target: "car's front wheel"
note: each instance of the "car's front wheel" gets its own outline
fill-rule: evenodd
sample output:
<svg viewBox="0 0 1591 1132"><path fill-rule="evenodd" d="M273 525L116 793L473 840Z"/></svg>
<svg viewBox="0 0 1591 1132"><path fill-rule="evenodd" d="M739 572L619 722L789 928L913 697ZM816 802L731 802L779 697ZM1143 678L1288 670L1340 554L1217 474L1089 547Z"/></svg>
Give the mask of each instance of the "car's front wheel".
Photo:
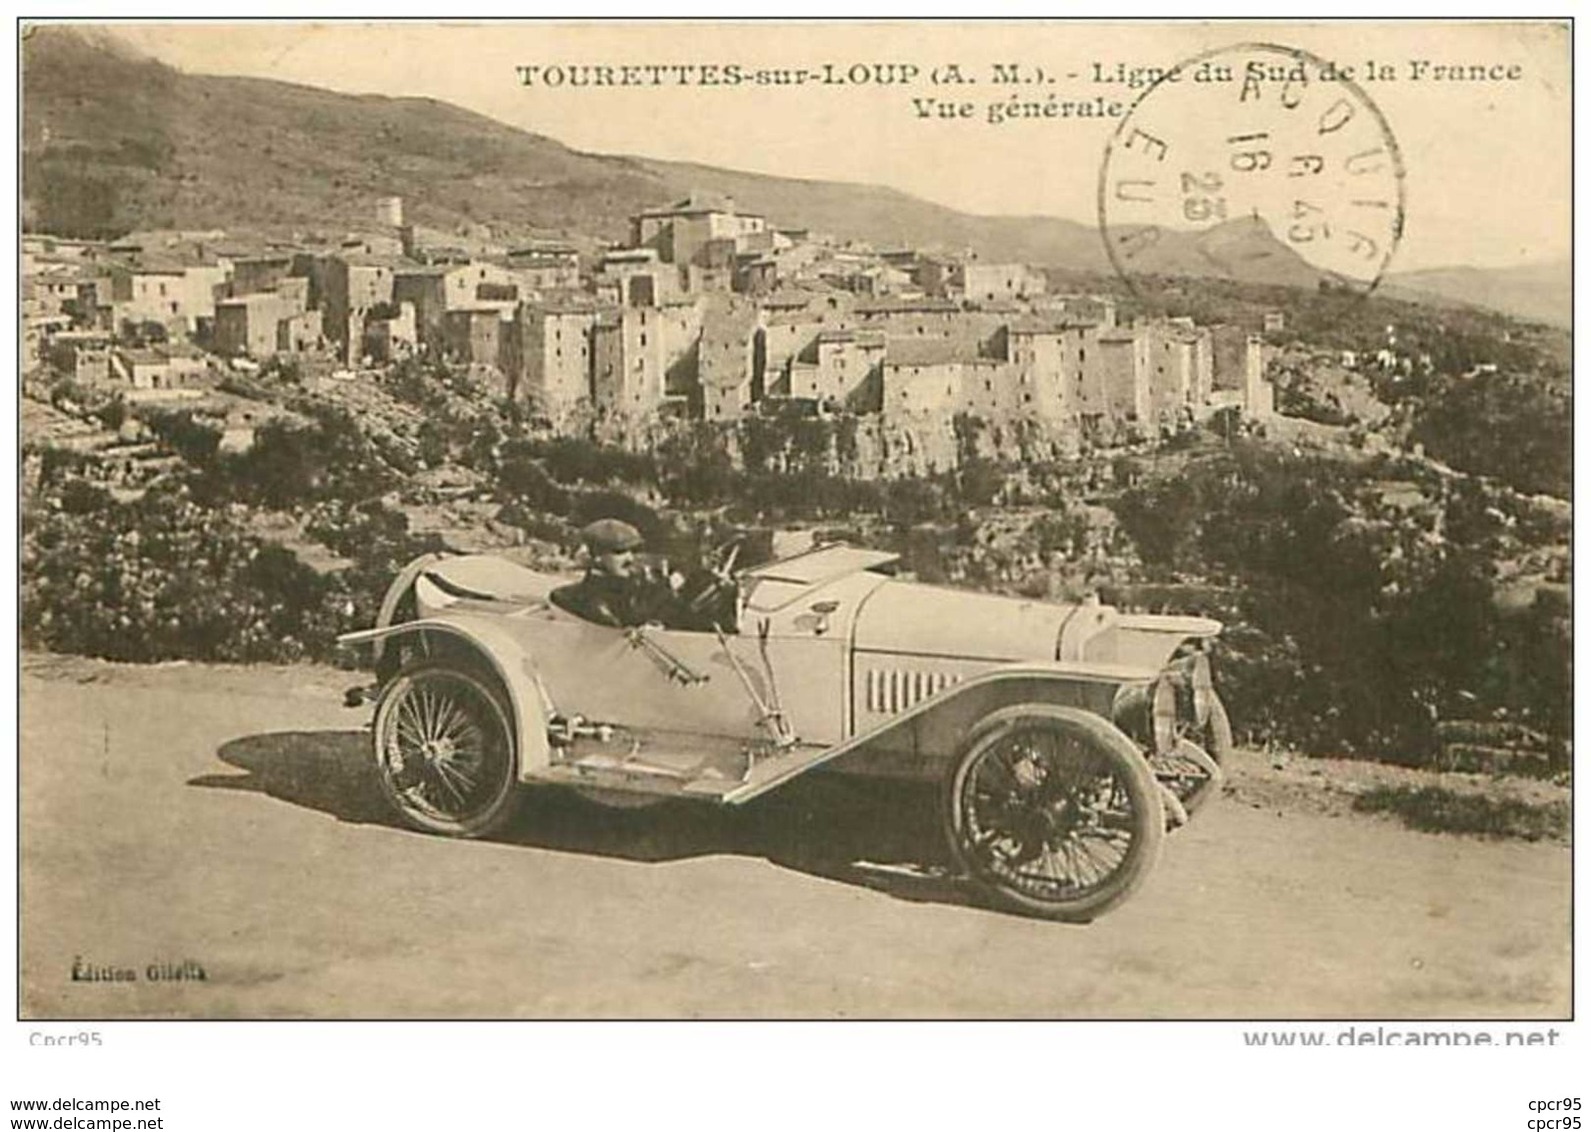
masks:
<svg viewBox="0 0 1591 1132"><path fill-rule="evenodd" d="M1153 866L1164 837L1164 815L1158 784L1144 759L1131 742L1108 722L1092 715L1041 704L1026 704L994 712L974 729L947 781L944 812L947 836L957 861L979 887L1003 907L1027 914L1062 920L1088 921L1129 897Z"/></svg>
<svg viewBox="0 0 1591 1132"><path fill-rule="evenodd" d="M1224 780L1224 768L1229 761L1233 745L1233 737L1229 718L1220 697L1212 695L1207 722L1192 736L1196 748L1190 750L1187 744L1181 743L1168 752L1151 756L1149 761L1157 777L1174 795L1190 817L1220 793Z"/></svg>
<svg viewBox="0 0 1591 1132"><path fill-rule="evenodd" d="M481 837L498 829L510 819L517 796L517 757L513 730L505 701L490 678L456 661L424 660L409 665L385 686L377 706L373 731L378 777L383 792L405 821L420 830L460 837Z"/></svg>

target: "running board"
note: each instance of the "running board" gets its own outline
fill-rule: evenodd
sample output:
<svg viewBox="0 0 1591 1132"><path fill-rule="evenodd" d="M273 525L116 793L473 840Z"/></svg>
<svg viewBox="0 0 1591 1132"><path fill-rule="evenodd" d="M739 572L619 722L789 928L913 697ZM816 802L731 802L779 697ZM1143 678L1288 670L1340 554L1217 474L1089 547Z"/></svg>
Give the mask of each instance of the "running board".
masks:
<svg viewBox="0 0 1591 1132"><path fill-rule="evenodd" d="M754 758L742 780L738 782L716 783L725 789L715 791L712 784L703 780L691 783L690 787L725 804L741 804L772 790L836 755L839 751L832 747L798 743L784 749L761 754Z"/></svg>
<svg viewBox="0 0 1591 1132"><path fill-rule="evenodd" d="M536 773L535 780L566 785L594 787L662 797L690 798L739 805L779 786L834 755L834 748L808 744L797 744L789 748L750 754L743 748L727 758L721 755L696 761L694 766L671 765L655 751L651 759L596 752L568 762L556 762Z"/></svg>

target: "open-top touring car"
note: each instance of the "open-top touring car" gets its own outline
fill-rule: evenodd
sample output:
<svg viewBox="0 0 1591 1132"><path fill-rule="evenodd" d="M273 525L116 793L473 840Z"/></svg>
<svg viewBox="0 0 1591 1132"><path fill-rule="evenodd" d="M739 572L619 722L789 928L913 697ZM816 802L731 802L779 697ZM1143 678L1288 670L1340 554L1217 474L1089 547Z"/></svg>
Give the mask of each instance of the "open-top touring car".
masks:
<svg viewBox="0 0 1591 1132"><path fill-rule="evenodd" d="M606 805L635 805L668 798L737 806L816 768L866 776L928 778L942 783L943 824L954 860L982 890L1007 909L1059 919L1088 920L1125 899L1150 871L1165 836L1220 787L1220 760L1232 742L1226 714L1212 684L1207 649L1221 625L1198 617L1126 614L1096 601L1059 604L929 586L893 576L897 555L832 544L736 573L728 553L692 600L692 609L721 609L709 628L597 625L560 606L558 594L570 581L489 556L424 557L408 565L389 587L374 628L341 639L373 645L377 682L352 697L375 699L374 754L382 791L404 821L423 830L469 838L488 834L506 823L521 784L565 784Z"/></svg>

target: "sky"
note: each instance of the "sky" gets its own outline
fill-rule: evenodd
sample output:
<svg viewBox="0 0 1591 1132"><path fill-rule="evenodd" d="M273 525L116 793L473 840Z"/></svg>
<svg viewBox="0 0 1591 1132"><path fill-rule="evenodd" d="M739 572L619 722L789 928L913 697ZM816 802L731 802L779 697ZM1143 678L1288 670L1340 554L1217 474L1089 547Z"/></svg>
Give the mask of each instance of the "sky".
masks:
<svg viewBox="0 0 1591 1132"><path fill-rule="evenodd" d="M1204 51L1239 42L1281 43L1351 67L1398 141L1406 172L1406 228L1392 271L1449 265L1510 266L1567 258L1570 248L1570 45L1566 30L1542 24L1438 24L1407 21L1380 24L1090 23L524 24L116 24L113 34L185 72L267 77L346 92L436 97L587 151L681 160L786 176L883 184L968 212L1094 220L1100 160L1116 119L1079 117L1079 105L1119 99L1127 108L1144 90L1119 81L1146 67L1167 68ZM698 83L706 66L810 72L866 80L766 86ZM986 104L1013 92L1075 104L1059 117L989 123ZM598 86L596 67L694 67L685 85L667 70L660 85ZM1493 68L1494 79L1434 79L1436 65ZM1037 85L994 84L993 65L1017 65ZM932 83L933 71L953 64L969 82ZM972 107L970 117L938 118L943 104ZM1392 77L1362 81L1372 61L1380 74Z"/></svg>

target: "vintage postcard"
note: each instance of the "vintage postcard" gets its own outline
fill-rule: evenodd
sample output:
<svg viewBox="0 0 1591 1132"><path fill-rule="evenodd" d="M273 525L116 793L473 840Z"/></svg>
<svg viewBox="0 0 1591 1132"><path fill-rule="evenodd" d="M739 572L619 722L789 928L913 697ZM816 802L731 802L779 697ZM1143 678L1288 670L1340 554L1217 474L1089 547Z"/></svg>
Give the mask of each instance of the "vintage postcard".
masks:
<svg viewBox="0 0 1591 1132"><path fill-rule="evenodd" d="M1571 33L1567 22L25 23L19 27L21 562L19 1013L24 1020L1090 1019L1242 1021L1246 1044L1556 1044L1571 1003Z"/></svg>

